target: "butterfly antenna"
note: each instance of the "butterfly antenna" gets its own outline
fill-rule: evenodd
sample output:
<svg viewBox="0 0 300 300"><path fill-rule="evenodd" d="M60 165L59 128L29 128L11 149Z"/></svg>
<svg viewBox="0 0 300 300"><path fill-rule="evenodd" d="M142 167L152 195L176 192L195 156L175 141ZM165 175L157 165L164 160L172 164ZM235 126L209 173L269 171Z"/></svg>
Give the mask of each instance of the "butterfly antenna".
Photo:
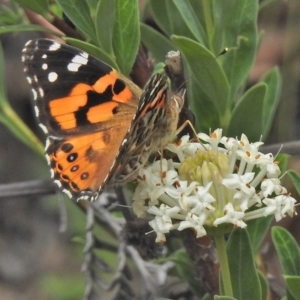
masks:
<svg viewBox="0 0 300 300"><path fill-rule="evenodd" d="M229 49L230 48L224 48L222 51L211 60L205 64L202 68L198 70L198 72L193 74L194 75L191 75L182 82L181 85L179 85L177 89L179 91L183 86L185 89L186 84L189 80L195 76L195 74L196 74L202 70L203 69L207 67L211 64L219 57L227 53Z"/></svg>

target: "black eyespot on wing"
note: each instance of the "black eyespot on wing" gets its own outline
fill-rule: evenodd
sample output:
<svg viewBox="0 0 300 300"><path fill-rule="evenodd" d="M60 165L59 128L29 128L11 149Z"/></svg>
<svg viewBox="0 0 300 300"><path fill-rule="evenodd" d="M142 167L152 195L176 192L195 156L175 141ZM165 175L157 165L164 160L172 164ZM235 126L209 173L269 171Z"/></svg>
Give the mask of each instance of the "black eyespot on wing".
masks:
<svg viewBox="0 0 300 300"><path fill-rule="evenodd" d="M78 154L77 153L73 153L71 154L67 157L67 161L70 162L72 162L76 160L78 156Z"/></svg>

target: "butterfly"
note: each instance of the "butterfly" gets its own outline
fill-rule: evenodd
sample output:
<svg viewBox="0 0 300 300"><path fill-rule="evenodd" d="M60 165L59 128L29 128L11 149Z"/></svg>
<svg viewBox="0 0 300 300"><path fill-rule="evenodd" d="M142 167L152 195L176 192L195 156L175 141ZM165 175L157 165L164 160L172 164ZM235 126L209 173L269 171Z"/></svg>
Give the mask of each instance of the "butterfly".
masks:
<svg viewBox="0 0 300 300"><path fill-rule="evenodd" d="M42 38L28 41L22 52L22 59L26 76L31 87L35 104L34 109L40 126L47 136L45 151L47 160L51 170L51 176L60 189L71 198L78 200L96 200L105 186L119 186L137 177L139 169L147 163L150 154L154 153L167 144L176 131L180 111L184 103L184 91L176 94L171 91L168 84L168 77L165 73L153 75L143 90L110 66L85 52L66 44L61 44L55 41Z"/></svg>

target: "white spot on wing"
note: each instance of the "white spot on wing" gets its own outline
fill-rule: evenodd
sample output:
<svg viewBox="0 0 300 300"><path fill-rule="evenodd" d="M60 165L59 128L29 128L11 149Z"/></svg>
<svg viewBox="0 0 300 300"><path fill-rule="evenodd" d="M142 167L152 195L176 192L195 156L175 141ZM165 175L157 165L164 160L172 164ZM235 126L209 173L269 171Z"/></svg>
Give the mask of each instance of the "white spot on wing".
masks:
<svg viewBox="0 0 300 300"><path fill-rule="evenodd" d="M54 178L54 172L51 168L50 171L51 178ZM47 161L50 166L50 159L48 162L49 156L47 160Z"/></svg>
<svg viewBox="0 0 300 300"><path fill-rule="evenodd" d="M40 116L39 115L39 111L37 106L34 106L34 109L36 117Z"/></svg>
<svg viewBox="0 0 300 300"><path fill-rule="evenodd" d="M77 201L82 200L86 201L90 199L90 197L89 195L84 195L86 196L80 196L77 200ZM92 202L93 200L93 198L91 198Z"/></svg>
<svg viewBox="0 0 300 300"><path fill-rule="evenodd" d="M54 51L58 50L61 46L62 45L56 42L52 42L54 43L50 45L49 50L50 51Z"/></svg>
<svg viewBox="0 0 300 300"><path fill-rule="evenodd" d="M53 135L48 136L52 138L50 139L57 140L63 140L63 138L62 137L58 137Z"/></svg>
<svg viewBox="0 0 300 300"><path fill-rule="evenodd" d="M31 40L30 40L26 42L25 47L29 46L29 44L33 41Z"/></svg>
<svg viewBox="0 0 300 300"><path fill-rule="evenodd" d="M32 91L34 101L35 100L37 100L37 93L35 89L30 90Z"/></svg>
<svg viewBox="0 0 300 300"><path fill-rule="evenodd" d="M87 64L88 60L88 54L86 53L81 53L81 55L76 55L72 60L72 62L82 64Z"/></svg>
<svg viewBox="0 0 300 300"><path fill-rule="evenodd" d="M46 152L49 147L51 143L49 138L46 139L45 148Z"/></svg>
<svg viewBox="0 0 300 300"><path fill-rule="evenodd" d="M29 84L33 83L32 82L31 76L30 78L29 76L27 77L26 78Z"/></svg>
<svg viewBox="0 0 300 300"><path fill-rule="evenodd" d="M57 80L58 76L59 75L55 72L51 72L48 74L48 78L49 82L55 82Z"/></svg>
<svg viewBox="0 0 300 300"><path fill-rule="evenodd" d="M45 70L49 67L48 66L45 62L42 66L42 69Z"/></svg>
<svg viewBox="0 0 300 300"><path fill-rule="evenodd" d="M44 92L42 88L40 87L38 90L39 93L41 98L45 97L44 96Z"/></svg>
<svg viewBox="0 0 300 300"><path fill-rule="evenodd" d="M54 183L57 184L57 185L60 189L62 186L61 182L58 180L54 180ZM63 191L64 191L64 190L63 189Z"/></svg>
<svg viewBox="0 0 300 300"><path fill-rule="evenodd" d="M77 72L79 68L81 65L76 63L69 63L67 67L69 71L73 72Z"/></svg>
<svg viewBox="0 0 300 300"><path fill-rule="evenodd" d="M45 133L46 133L47 135L48 131L45 125L44 125L40 123L39 125L40 127L44 132Z"/></svg>
<svg viewBox="0 0 300 300"><path fill-rule="evenodd" d="M84 53L80 54L82 55L77 55L73 58L71 63L69 63L67 67L69 71L76 72L77 72L80 66L82 65L86 65L88 61L88 54Z"/></svg>
<svg viewBox="0 0 300 300"><path fill-rule="evenodd" d="M47 54L43 54L42 57L44 59L48 58L47 57Z"/></svg>
<svg viewBox="0 0 300 300"><path fill-rule="evenodd" d="M70 191L66 189L63 189L62 192L63 192L70 198L72 198L72 195Z"/></svg>

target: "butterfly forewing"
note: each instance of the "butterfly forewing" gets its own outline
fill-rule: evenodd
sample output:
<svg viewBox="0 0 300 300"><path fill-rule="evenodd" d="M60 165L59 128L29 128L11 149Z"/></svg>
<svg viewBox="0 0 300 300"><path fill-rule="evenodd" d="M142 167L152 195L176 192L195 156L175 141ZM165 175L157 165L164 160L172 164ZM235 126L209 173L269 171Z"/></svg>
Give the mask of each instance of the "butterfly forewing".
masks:
<svg viewBox="0 0 300 300"><path fill-rule="evenodd" d="M140 95L140 90L135 86L129 87L113 68L82 51L68 45L63 45L48 39L38 39L27 42L23 52L24 69L28 80L31 85L36 105L35 109L44 130L53 135L64 136L70 134L77 134L83 132L90 132L100 130L107 127L109 122L114 121L116 115L120 118L130 120L135 111Z"/></svg>

